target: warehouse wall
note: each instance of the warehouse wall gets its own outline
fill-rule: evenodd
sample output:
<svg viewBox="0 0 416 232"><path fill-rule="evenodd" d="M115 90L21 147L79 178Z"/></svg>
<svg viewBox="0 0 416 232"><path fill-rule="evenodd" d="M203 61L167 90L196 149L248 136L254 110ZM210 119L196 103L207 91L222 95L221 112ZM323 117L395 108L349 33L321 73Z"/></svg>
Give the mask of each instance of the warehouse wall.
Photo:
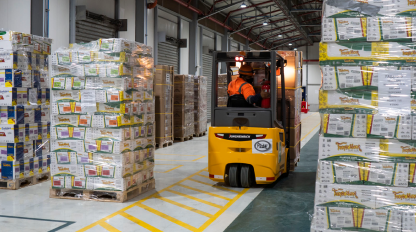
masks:
<svg viewBox="0 0 416 232"><path fill-rule="evenodd" d="M50 11L49 18L49 37L53 39L52 47L52 51L56 51L59 47L68 47L69 43L69 0L62 0L58 1L50 1L49 4Z"/></svg>
<svg viewBox="0 0 416 232"><path fill-rule="evenodd" d="M154 48L154 18L155 10L153 9L149 10L147 10L147 45L152 46L150 47Z"/></svg>
<svg viewBox="0 0 416 232"><path fill-rule="evenodd" d="M321 75L319 66L319 62L304 62L303 65L303 81L302 79L303 86L307 86L308 100L309 105L310 103L310 111L318 111L319 105L319 90L321 82ZM319 60L319 43L314 43L313 46L308 46L308 57L306 51L306 46L299 48L299 51L303 51L303 60Z"/></svg>
<svg viewBox="0 0 416 232"><path fill-rule="evenodd" d="M26 33L30 33L30 16L31 16L30 12L31 0L0 0L0 29L2 28L6 30L11 30Z"/></svg>
<svg viewBox="0 0 416 232"><path fill-rule="evenodd" d="M127 19L127 31L123 31L119 32L119 37L124 38L130 40L135 40L135 0L120 0L119 9L119 18L122 19Z"/></svg>
<svg viewBox="0 0 416 232"><path fill-rule="evenodd" d="M187 44L186 48L180 48L180 67L179 73L183 74L187 74L189 70L189 22L184 20L181 20L180 31L181 29L181 39L187 39Z"/></svg>
<svg viewBox="0 0 416 232"><path fill-rule="evenodd" d="M114 18L115 5L114 0L76 0L76 5L85 5L87 10L92 12L95 13L104 15L111 18ZM50 1L51 2L54 0Z"/></svg>

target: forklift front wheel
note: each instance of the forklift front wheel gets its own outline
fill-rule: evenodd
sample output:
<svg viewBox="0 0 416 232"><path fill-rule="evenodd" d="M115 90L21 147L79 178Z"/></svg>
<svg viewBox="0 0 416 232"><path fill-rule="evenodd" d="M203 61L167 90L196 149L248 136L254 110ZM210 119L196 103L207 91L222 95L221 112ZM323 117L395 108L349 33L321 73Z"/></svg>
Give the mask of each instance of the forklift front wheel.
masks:
<svg viewBox="0 0 416 232"><path fill-rule="evenodd" d="M241 187L240 182L240 169L241 169L239 164L231 164L230 166L229 164L229 168L228 177L229 183L231 187Z"/></svg>
<svg viewBox="0 0 416 232"><path fill-rule="evenodd" d="M254 180L254 171L251 165L246 164L242 164L241 171L241 183L242 187L247 188L249 188L253 186Z"/></svg>

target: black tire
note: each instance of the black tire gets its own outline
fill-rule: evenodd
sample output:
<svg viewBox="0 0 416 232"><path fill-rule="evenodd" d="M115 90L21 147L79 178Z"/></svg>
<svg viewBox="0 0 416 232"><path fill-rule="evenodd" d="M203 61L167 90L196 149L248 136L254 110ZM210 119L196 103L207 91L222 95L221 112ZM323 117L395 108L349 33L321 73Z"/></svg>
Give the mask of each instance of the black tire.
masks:
<svg viewBox="0 0 416 232"><path fill-rule="evenodd" d="M229 167L229 175L228 173L229 185L232 187L241 187L240 184L240 165L238 164L231 164Z"/></svg>
<svg viewBox="0 0 416 232"><path fill-rule="evenodd" d="M250 165L244 164L242 164L241 171L241 178L240 176L241 182L241 186L245 188L249 188L252 187L255 181L254 180L254 173L253 169Z"/></svg>
<svg viewBox="0 0 416 232"><path fill-rule="evenodd" d="M286 162L286 171L287 169L286 173L284 173L283 172L282 177L287 177L289 176L290 168L290 155L289 150L287 155Z"/></svg>

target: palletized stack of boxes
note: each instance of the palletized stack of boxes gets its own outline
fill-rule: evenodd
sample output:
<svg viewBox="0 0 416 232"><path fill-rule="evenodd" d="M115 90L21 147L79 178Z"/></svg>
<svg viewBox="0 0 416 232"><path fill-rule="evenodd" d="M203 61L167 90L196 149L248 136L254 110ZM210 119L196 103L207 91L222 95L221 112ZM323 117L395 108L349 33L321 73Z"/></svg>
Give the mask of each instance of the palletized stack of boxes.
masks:
<svg viewBox="0 0 416 232"><path fill-rule="evenodd" d="M156 143L161 147L166 143L173 142L173 91L173 66L160 65L156 65L155 80L154 84L155 86L155 90L156 130Z"/></svg>
<svg viewBox="0 0 416 232"><path fill-rule="evenodd" d="M319 155L315 199L315 215L312 224L312 231L392 231L416 232L416 187L415 183L416 165L416 113L415 83L416 45L415 41L416 19L410 17L416 10L414 2L410 1L395 2L388 0L381 1L355 2L360 12L344 9L335 1L324 1L322 41L320 45L320 62L322 77L322 86L320 92L321 133L319 140Z"/></svg>
<svg viewBox="0 0 416 232"><path fill-rule="evenodd" d="M193 136L194 132L194 76L190 75L174 75L174 138L188 138L189 136Z"/></svg>
<svg viewBox="0 0 416 232"><path fill-rule="evenodd" d="M207 78L204 76L194 76L195 85L194 86L194 134L199 135L207 131L207 97L206 99L207 93Z"/></svg>
<svg viewBox="0 0 416 232"><path fill-rule="evenodd" d="M48 55L50 55L51 39L23 33L11 31L0 31L0 158L1 180L14 180L48 172L50 163L49 156L50 100Z"/></svg>
<svg viewBox="0 0 416 232"><path fill-rule="evenodd" d="M118 39L102 39L84 44L75 44L69 48L62 48L53 53L52 88L52 104L51 159L52 189L81 189L115 191L126 191L153 179L154 153L154 119L153 79L154 71L151 47L132 41Z"/></svg>
<svg viewBox="0 0 416 232"><path fill-rule="evenodd" d="M228 88L227 74L219 74L218 77L218 87L217 96L218 94L217 101L217 107L227 107L228 97L228 92L227 94Z"/></svg>
<svg viewBox="0 0 416 232"><path fill-rule="evenodd" d="M298 51L278 51L278 54L282 56L287 62L286 66L284 67L285 87L285 95L287 107L286 112L286 136L290 137L289 149L292 168L293 169L295 163L299 161L300 155L301 124L301 113L302 91L301 87L302 85L302 63L303 59L302 56L302 52ZM281 118L281 104L280 106L281 97L280 76L277 76L279 89L277 94L278 102L277 112L278 118Z"/></svg>

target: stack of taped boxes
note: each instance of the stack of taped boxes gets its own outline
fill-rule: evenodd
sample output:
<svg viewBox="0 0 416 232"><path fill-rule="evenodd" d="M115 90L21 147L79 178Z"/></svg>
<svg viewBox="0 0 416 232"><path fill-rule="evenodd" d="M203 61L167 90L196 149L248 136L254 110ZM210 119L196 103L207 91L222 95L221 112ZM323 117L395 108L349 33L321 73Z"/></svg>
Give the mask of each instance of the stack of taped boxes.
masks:
<svg viewBox="0 0 416 232"><path fill-rule="evenodd" d="M278 51L278 54L284 58L288 62L284 68L285 85L286 111L286 136L290 138L289 150L290 154L291 164L291 169L293 170L295 164L299 161L300 155L301 124L301 120L302 84L302 69L303 61L302 52L298 51ZM279 119L281 116L281 103L280 105L281 97L280 76L277 76L278 84L278 92L277 96L278 100L277 114Z"/></svg>
<svg viewBox="0 0 416 232"><path fill-rule="evenodd" d="M312 224L312 231L391 231L416 232L416 226L416 93L416 42L416 19L410 17L416 10L415 3L411 1L393 2L389 0L356 2L360 12L344 9L334 1L324 2L324 11L322 39L320 46L320 62L322 77L322 86L320 92L321 133L319 140L319 155L315 199L315 214Z"/></svg>
<svg viewBox="0 0 416 232"><path fill-rule="evenodd" d="M174 75L174 138L178 138L182 140L188 139L194 135L194 75Z"/></svg>
<svg viewBox="0 0 416 232"><path fill-rule="evenodd" d="M153 181L154 151L154 117L153 80L153 60L151 47L132 41L118 39L101 39L88 43L74 44L69 48L61 48L53 53L52 80L52 100L51 161L52 189L64 189L119 191L128 191L148 181ZM57 194L65 191L56 191Z"/></svg>
<svg viewBox="0 0 416 232"><path fill-rule="evenodd" d="M217 107L227 107L228 97L228 92L227 94L228 88L227 74L219 74L218 77L218 89L217 96L218 94L217 101Z"/></svg>
<svg viewBox="0 0 416 232"><path fill-rule="evenodd" d="M156 65L155 81L154 83L155 87L155 91L156 129L156 143L159 148L166 144L173 143L173 83L173 78L174 66Z"/></svg>
<svg viewBox="0 0 416 232"><path fill-rule="evenodd" d="M48 66L48 56L50 53L52 39L11 31L0 31L0 158L1 180L12 180L44 174L49 172L49 139L50 117L50 96Z"/></svg>
<svg viewBox="0 0 416 232"><path fill-rule="evenodd" d="M194 134L198 136L202 134L207 131L207 78L204 76L194 76L194 131L195 129Z"/></svg>

